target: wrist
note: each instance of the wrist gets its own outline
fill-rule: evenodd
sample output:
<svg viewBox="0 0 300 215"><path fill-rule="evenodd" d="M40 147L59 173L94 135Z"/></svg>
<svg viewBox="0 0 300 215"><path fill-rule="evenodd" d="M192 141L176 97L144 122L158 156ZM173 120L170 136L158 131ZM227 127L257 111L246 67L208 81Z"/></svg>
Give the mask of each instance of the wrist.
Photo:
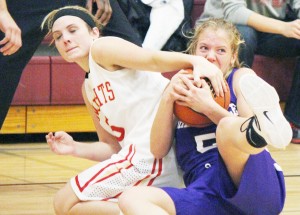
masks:
<svg viewBox="0 0 300 215"><path fill-rule="evenodd" d="M72 140L74 141L70 144L73 145L73 151L71 151L71 155L75 157L80 157L80 151L81 153L80 146L80 142L79 142Z"/></svg>
<svg viewBox="0 0 300 215"><path fill-rule="evenodd" d="M162 96L161 101L162 102L164 102L166 104L171 104L172 102L172 105L175 101L175 100L171 94L171 92L166 89Z"/></svg>

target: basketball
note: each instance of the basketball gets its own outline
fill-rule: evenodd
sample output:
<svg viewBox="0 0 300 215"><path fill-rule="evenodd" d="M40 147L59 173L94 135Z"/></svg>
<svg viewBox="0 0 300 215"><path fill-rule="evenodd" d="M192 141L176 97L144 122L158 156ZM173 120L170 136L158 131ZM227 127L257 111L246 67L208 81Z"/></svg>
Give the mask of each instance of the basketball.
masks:
<svg viewBox="0 0 300 215"><path fill-rule="evenodd" d="M196 127L205 127L210 125L214 123L208 118L208 117L201 113L197 112L190 108L185 106L180 105L176 103L174 105L174 113L177 118L181 121L188 125ZM215 95L214 90L210 82L206 77L205 80L208 84L210 87L211 92L214 99L220 106L227 110L229 106L230 102L230 92L229 87L227 82L225 80L227 91L224 95L224 97L218 96Z"/></svg>

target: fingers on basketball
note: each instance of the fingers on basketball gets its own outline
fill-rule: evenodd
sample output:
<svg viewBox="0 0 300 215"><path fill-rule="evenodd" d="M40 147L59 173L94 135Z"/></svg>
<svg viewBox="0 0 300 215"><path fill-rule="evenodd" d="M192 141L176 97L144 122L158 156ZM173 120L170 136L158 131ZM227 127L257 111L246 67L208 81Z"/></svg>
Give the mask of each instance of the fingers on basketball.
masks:
<svg viewBox="0 0 300 215"><path fill-rule="evenodd" d="M197 112L190 108L185 106L183 106L175 102L174 107L174 113L177 118L181 121L188 125L198 127L205 127L210 125L214 123L208 118L208 117L201 113ZM222 107L227 110L229 106L230 102L230 92L229 87L226 81L225 81L227 89L227 92L225 92L224 97L218 96L216 96L216 94L210 81L206 78L204 78L209 87L213 97L216 102Z"/></svg>

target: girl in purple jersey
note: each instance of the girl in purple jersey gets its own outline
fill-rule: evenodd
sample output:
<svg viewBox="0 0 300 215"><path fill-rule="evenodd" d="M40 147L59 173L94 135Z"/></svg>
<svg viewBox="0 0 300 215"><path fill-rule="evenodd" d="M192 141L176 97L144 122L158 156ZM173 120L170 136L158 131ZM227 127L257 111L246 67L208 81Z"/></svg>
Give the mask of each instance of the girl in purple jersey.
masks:
<svg viewBox="0 0 300 215"><path fill-rule="evenodd" d="M203 80L201 88L195 87L191 77L185 72L180 72L175 75L164 92L151 132L151 150L156 158L163 158L170 149L175 136L177 161L184 174L185 188L179 188L165 187L161 188L147 187L138 187L127 190L119 197L119 206L124 214L179 214L197 215L248 214L262 215L279 214L283 209L285 198L285 186L283 174L281 168L272 158L266 147L268 144L278 148L286 148L292 137L292 131L280 108L278 96L274 88L261 79L250 68L241 68L237 58L240 44L242 43L239 34L234 25L221 19L210 19L195 29L195 33L190 44L189 53L202 56L220 68L228 82L231 94L231 103L227 111L217 104L212 97L207 83ZM175 119L173 112L173 108L175 102L207 115L215 124L204 128L191 127Z"/></svg>

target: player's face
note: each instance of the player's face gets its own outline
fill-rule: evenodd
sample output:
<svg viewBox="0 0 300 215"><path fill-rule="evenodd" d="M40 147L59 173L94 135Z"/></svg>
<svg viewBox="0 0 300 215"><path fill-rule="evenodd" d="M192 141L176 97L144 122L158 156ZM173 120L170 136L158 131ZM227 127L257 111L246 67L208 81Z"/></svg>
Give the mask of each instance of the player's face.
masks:
<svg viewBox="0 0 300 215"><path fill-rule="evenodd" d="M236 58L237 57L233 55L229 38L225 31L218 29L220 30L205 29L199 36L196 51L196 55L199 55L204 57L209 61L219 67L224 74L234 65L234 62Z"/></svg>
<svg viewBox="0 0 300 215"><path fill-rule="evenodd" d="M73 16L64 16L57 19L54 23L52 29L52 34L55 42L55 46L56 46L60 54L66 61L71 62L79 62L83 60L87 60L89 52L93 39L98 38L96 37L100 36L93 31L89 31L87 24L81 19L77 17Z"/></svg>

